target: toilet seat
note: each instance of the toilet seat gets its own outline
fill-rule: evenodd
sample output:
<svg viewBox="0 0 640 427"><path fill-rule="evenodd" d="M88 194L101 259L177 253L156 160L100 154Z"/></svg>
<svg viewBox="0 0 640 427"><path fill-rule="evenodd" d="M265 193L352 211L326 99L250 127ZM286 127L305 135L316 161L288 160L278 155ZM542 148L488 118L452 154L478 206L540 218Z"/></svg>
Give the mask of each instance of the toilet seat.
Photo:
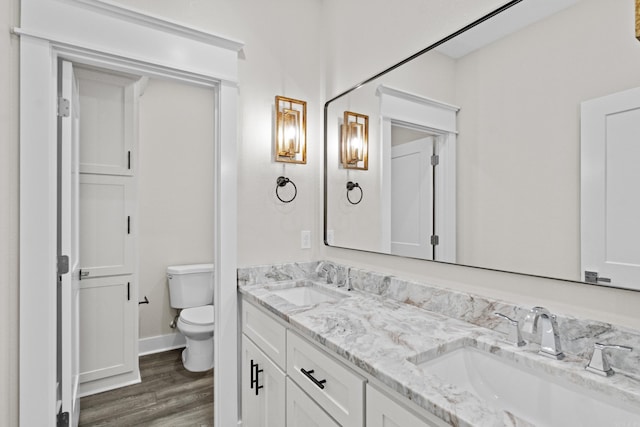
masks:
<svg viewBox="0 0 640 427"><path fill-rule="evenodd" d="M179 317L182 322L188 325L201 326L213 326L214 322L214 309L213 305L207 305L205 306L195 307L182 310Z"/></svg>

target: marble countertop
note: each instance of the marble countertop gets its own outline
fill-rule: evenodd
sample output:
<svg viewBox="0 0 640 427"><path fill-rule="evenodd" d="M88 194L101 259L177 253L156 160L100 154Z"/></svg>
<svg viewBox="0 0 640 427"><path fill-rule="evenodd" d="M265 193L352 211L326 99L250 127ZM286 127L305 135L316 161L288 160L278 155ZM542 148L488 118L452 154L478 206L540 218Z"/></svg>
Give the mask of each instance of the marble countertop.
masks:
<svg viewBox="0 0 640 427"><path fill-rule="evenodd" d="M294 305L274 293L278 288L291 287L292 281L238 286L239 290L246 299L262 307L290 324L292 328L346 360L449 424L457 426L531 426L535 424L486 401L470 392L445 383L434 374L426 371L410 360L426 361L463 346L475 347L508 361L585 388L639 414L638 426L640 426L640 381L632 376L619 374L606 378L584 371L585 360L569 354L561 361L546 358L538 354L539 346L531 344L518 348L506 342L506 336L491 330L370 293L356 290L348 292L316 281L313 286L325 287L332 292L341 292L348 297L308 306Z"/></svg>

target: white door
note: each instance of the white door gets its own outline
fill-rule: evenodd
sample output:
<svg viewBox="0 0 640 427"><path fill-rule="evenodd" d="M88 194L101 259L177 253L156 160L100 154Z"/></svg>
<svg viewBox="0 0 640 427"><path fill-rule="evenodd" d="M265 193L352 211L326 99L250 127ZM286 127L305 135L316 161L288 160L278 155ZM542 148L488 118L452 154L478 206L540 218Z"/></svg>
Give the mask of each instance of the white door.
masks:
<svg viewBox="0 0 640 427"><path fill-rule="evenodd" d="M243 334L242 339L242 377L241 381L242 395L242 427L281 427L285 425L285 374L249 339Z"/></svg>
<svg viewBox="0 0 640 427"><path fill-rule="evenodd" d="M60 140L59 153L60 170L59 187L59 233L60 255L68 256L68 273L59 275L60 285L59 319L60 323L59 336L60 377L61 413L68 413L70 426L77 426L80 406L78 397L79 375L79 232L79 109L78 87L71 62L62 61L60 88L62 97L68 104L68 112L61 115L59 121Z"/></svg>
<svg viewBox="0 0 640 427"><path fill-rule="evenodd" d="M583 280L590 282L640 290L640 199L637 195L637 186L640 181L640 145L637 140L640 133L640 87L584 102L581 106L581 255Z"/></svg>
<svg viewBox="0 0 640 427"><path fill-rule="evenodd" d="M433 251L431 241L431 237L433 233L433 169L431 163L431 157L433 153L433 137L429 137L391 147L391 253L393 254L424 259L433 259Z"/></svg>

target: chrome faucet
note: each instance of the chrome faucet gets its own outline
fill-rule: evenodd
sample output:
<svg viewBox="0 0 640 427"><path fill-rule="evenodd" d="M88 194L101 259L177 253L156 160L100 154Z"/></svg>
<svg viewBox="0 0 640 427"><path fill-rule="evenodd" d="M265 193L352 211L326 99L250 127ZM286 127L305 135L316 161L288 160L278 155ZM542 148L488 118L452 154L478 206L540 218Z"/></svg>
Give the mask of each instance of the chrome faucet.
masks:
<svg viewBox="0 0 640 427"><path fill-rule="evenodd" d="M595 373L602 376L608 377L614 374L614 370L610 366L604 350L609 349L614 349L628 351L632 351L631 347L620 345L613 345L597 343L594 343L594 351L588 364L585 368L587 371Z"/></svg>
<svg viewBox="0 0 640 427"><path fill-rule="evenodd" d="M527 315L524 322L523 330L531 334L536 334L541 328L541 346L539 354L559 360L563 359L564 355L561 349L559 333L556 316L551 314L545 307L533 307Z"/></svg>
<svg viewBox="0 0 640 427"><path fill-rule="evenodd" d="M326 261L321 261L316 269L316 273L321 277L325 278L327 284L334 284L337 280L337 269L336 265L330 262Z"/></svg>

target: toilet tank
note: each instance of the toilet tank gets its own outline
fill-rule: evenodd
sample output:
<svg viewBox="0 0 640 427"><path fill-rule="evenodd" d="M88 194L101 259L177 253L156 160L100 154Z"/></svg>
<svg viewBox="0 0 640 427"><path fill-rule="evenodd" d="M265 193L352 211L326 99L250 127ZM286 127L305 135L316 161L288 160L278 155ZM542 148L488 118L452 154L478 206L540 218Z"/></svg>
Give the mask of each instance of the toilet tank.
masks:
<svg viewBox="0 0 640 427"><path fill-rule="evenodd" d="M170 307L180 309L207 305L213 303L213 274L214 268L213 264L192 264L188 265L179 265L167 267L167 275L169 286Z"/></svg>

